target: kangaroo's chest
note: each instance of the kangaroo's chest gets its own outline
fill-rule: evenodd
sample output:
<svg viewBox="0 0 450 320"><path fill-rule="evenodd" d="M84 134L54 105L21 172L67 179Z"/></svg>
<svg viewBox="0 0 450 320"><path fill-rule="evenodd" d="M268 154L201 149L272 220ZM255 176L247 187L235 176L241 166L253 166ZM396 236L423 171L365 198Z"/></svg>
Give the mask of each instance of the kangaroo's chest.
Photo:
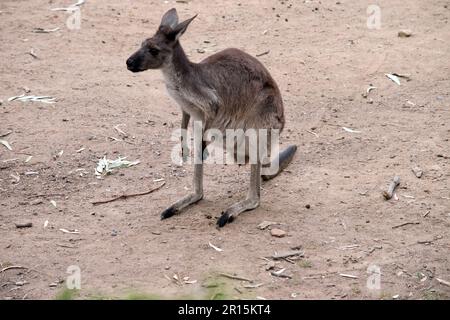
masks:
<svg viewBox="0 0 450 320"><path fill-rule="evenodd" d="M168 68L163 70L164 79L168 93L171 97L180 106L182 110L190 115L193 120L200 120L204 122L208 119L215 118L217 113L217 110L221 102L215 89L198 80L187 75L181 75L170 68Z"/></svg>
<svg viewBox="0 0 450 320"><path fill-rule="evenodd" d="M169 95L179 106L182 110L190 115L195 119L199 118L203 118L203 108L197 103L195 103L195 99L190 92L180 87L175 86L171 85L166 85L167 91Z"/></svg>

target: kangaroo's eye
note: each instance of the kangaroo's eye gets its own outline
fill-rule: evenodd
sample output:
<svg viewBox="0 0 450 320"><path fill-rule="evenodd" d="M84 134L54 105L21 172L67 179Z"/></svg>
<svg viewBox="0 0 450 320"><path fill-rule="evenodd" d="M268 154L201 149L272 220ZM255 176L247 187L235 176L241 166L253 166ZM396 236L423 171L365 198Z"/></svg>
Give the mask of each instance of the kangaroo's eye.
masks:
<svg viewBox="0 0 450 320"><path fill-rule="evenodd" d="M149 51L153 56L157 56L159 52L159 50L154 48L150 48Z"/></svg>

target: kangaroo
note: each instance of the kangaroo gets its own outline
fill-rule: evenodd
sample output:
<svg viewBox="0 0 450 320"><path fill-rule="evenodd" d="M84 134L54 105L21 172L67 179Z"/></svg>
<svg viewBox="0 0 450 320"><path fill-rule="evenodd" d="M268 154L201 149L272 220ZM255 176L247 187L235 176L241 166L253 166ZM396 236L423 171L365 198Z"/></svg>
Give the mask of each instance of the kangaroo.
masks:
<svg viewBox="0 0 450 320"><path fill-rule="evenodd" d="M200 121L204 130L214 128L224 132L228 129L255 129L282 130L285 123L283 103L278 86L267 70L257 59L238 49L229 48L208 57L199 63L189 61L180 43L180 38L197 15L179 23L177 12L174 7L164 14L159 27L154 36L143 41L140 48L126 60L127 68L132 72L140 72L150 69L161 69L168 93L182 110L181 126L182 132L186 131L190 121ZM291 161L297 149L294 144L269 159L269 164L258 158L256 163L250 163L250 186L246 199L236 203L225 210L217 220L217 226L222 227L236 218L240 213L257 208L260 204L260 191L261 179L268 180L278 175ZM161 219L169 218L203 198L203 163L194 163L193 193L174 203L161 213ZM277 171L270 174L262 174L261 169L271 164L270 159L278 162ZM194 148L194 157L203 158L206 145L204 141L201 148ZM182 155L186 157L187 147L186 137L181 136Z"/></svg>

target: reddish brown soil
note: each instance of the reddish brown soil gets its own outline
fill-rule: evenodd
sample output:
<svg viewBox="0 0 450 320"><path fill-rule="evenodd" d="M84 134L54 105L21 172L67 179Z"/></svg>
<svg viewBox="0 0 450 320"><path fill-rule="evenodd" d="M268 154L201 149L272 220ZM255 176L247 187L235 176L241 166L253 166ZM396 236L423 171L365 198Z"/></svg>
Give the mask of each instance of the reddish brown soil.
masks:
<svg viewBox="0 0 450 320"><path fill-rule="evenodd" d="M0 299L54 299L64 288L63 282L52 288L49 284L66 279L67 266L79 265L82 278L78 297L125 297L129 292L168 297L211 297L204 284L222 272L250 278L263 285L255 289L244 288L245 281L219 279L227 284L222 289L229 298L320 299L425 299L450 298L450 288L436 279L450 281L450 117L449 104L450 12L448 1L390 0L378 1L382 15L380 31L366 28L366 10L371 1L224 1L217 5L205 0L177 3L173 1L88 1L81 7L81 30L68 30L65 25L68 14L48 9L69 5L71 1L42 0L24 1L3 0L0 4L0 135L12 131L6 138L13 150L0 145L0 269L16 264L30 269L12 269L0 272ZM182 44L193 61L199 61L207 55L229 47L238 47L253 55L271 50L260 58L277 81L284 97L287 123L282 136L283 145L298 144L299 151L289 169L274 180L263 185L261 208L240 215L235 222L218 231L214 224L223 209L245 196L249 177L249 167L208 165L205 169L205 199L179 216L161 222L158 213L191 189L192 166L179 167L171 163L171 132L180 125L181 110L168 98L160 71L132 74L126 70L125 61L145 37L152 35L164 11L176 5L181 19L200 14L183 37ZM292 279L277 278L266 271L265 256L300 245L306 256L297 262L278 261L274 270L285 269ZM96 161L105 155L111 158L122 156L142 161L135 167L119 170L101 180L94 176ZM148 189L157 185L162 177L167 185L152 194L93 207L90 201ZM8 102L9 97L21 94L26 86L32 94L56 96L56 104ZM265 220L278 222L288 236L278 239L256 227ZM366 285L370 264L381 268L381 290L369 290ZM395 174L401 177L397 200L385 201L381 195ZM400 87L383 75L394 72L410 74L410 82L402 78ZM179 285L169 279L175 274L199 281L194 284ZM109 137L122 138L113 128L119 124L130 136L123 141L112 141ZM44 34L31 32L35 27L49 28L60 27L60 31ZM398 30L408 28L414 32L411 38L398 38ZM32 221L32 228L17 229L14 223ZM422 178L417 178L411 169L417 165L424 170ZM366 99L362 96L369 84L376 86ZM65 234L58 229L78 229L80 234ZM353 134L342 130L343 126L361 131ZM209 242L223 249L220 253L208 246ZM38 60L27 54L33 48ZM398 224L417 222L394 229ZM342 277L345 273L358 278Z"/></svg>

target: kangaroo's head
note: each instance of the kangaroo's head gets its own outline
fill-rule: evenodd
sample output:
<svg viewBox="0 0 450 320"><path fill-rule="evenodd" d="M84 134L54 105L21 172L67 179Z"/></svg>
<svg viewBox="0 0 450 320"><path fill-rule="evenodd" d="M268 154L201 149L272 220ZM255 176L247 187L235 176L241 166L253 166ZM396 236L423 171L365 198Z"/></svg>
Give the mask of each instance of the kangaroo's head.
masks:
<svg viewBox="0 0 450 320"><path fill-rule="evenodd" d="M128 70L135 72L140 72L145 70L162 68L166 63L170 62L173 52L175 46L178 42L179 37L185 32L189 24L197 15L178 24L178 17L175 7L166 12L162 18L159 28L153 37L144 40L140 48L126 60Z"/></svg>

